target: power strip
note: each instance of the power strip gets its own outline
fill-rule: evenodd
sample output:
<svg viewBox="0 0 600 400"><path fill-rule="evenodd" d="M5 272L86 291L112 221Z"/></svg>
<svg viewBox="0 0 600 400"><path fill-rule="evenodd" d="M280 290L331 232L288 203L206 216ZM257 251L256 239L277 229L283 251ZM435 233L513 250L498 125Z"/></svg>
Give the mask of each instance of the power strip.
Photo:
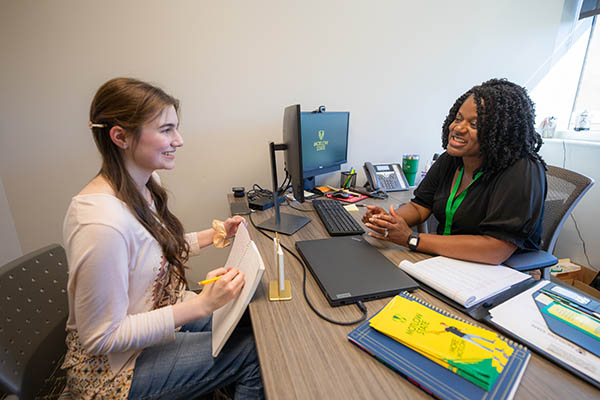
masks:
<svg viewBox="0 0 600 400"><path fill-rule="evenodd" d="M265 210L270 208L274 206L274 203L272 198L268 197L259 197L248 201L248 204L251 209L258 210ZM280 196L279 201L281 203L285 202L285 198L281 197Z"/></svg>

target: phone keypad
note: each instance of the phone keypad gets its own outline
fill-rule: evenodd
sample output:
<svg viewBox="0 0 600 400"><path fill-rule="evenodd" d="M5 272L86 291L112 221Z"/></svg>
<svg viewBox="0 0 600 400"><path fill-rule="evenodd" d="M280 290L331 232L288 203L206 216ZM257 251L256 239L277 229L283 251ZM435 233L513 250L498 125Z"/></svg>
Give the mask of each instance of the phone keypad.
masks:
<svg viewBox="0 0 600 400"><path fill-rule="evenodd" d="M389 173L391 174L380 174L379 179L380 183L384 190L389 190L396 189L400 187L400 183L397 177L394 173Z"/></svg>

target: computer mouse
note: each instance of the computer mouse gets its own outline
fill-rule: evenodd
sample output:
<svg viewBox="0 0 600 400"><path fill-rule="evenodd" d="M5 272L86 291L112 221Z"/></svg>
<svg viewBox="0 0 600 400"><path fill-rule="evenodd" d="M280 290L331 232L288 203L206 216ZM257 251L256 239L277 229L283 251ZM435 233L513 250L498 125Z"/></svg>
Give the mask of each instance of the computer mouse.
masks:
<svg viewBox="0 0 600 400"><path fill-rule="evenodd" d="M347 199L349 196L350 195L344 192L335 192L332 194L332 198L345 199Z"/></svg>

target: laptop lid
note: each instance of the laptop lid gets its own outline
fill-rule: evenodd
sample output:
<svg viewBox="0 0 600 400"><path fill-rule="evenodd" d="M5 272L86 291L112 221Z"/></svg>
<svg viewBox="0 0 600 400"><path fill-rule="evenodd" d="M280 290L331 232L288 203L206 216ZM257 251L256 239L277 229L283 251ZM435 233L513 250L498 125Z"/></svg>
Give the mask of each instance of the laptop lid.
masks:
<svg viewBox="0 0 600 400"><path fill-rule="evenodd" d="M396 266L361 236L345 236L326 239L302 241L296 242L296 247L305 262L322 290L331 306L337 306L354 303L360 300L365 301L392 296L403 290L411 290L418 287L418 283Z"/></svg>

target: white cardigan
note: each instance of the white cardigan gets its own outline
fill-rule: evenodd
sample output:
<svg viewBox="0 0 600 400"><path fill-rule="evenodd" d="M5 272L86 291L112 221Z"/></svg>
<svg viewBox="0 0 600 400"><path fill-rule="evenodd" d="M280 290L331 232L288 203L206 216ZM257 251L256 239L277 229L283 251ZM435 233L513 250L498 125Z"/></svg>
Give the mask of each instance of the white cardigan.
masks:
<svg viewBox="0 0 600 400"><path fill-rule="evenodd" d="M68 291L69 313L66 329L77 331L81 344L90 355L107 354L113 375L124 367L133 368L136 358L130 359L135 352L164 341L174 340L175 334L174 318L171 306L152 310L156 294L154 289L160 273L166 263L160 245L135 217L126 204L110 194L87 194L76 196L72 199L64 221L63 236L69 267ZM188 233L186 238L191 248L190 255L198 255L199 249L196 233ZM186 296L195 294L189 291Z"/></svg>

